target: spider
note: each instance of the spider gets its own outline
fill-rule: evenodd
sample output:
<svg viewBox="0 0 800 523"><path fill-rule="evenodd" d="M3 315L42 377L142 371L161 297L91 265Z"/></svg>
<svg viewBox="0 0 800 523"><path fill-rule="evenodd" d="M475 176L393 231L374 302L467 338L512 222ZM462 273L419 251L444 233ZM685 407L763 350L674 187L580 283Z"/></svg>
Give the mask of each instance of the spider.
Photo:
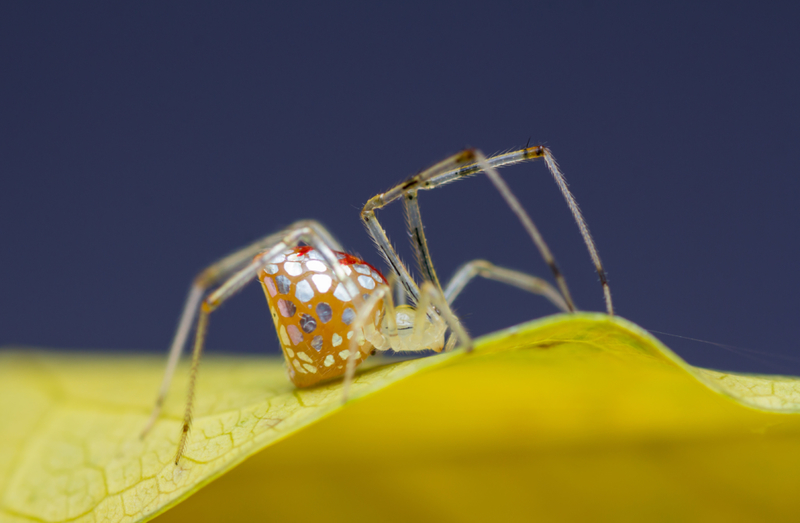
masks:
<svg viewBox="0 0 800 523"><path fill-rule="evenodd" d="M310 220L299 221L277 233L271 234L223 258L202 271L193 281L170 349L168 361L157 400L142 437L152 428L160 412L179 358L193 324L196 328L189 387L182 430L174 462L178 464L186 445L192 421L192 411L197 374L210 314L247 284L258 278L263 288L286 360L288 376L297 387L306 387L344 375L343 402L346 398L357 365L376 351L407 353L451 351L458 341L468 353L472 348L472 340L449 306L472 278L478 276L502 282L545 297L564 313L576 311L566 283L553 256L530 217L499 174L496 168L542 158L557 183L576 221L601 281L607 313L613 315L610 291L599 255L586 223L550 150L542 146L526 147L486 158L479 150L468 149L451 156L368 201L360 213L362 221L391 271L388 279L366 261L348 254L320 223ZM553 274L557 288L537 277L476 259L463 265L443 289L435 271L424 235L418 200L419 191L431 189L482 172L488 176L529 234ZM419 286L399 258L374 212L402 198L412 241L423 282ZM413 305L404 304L407 297ZM444 341L449 328L451 336Z"/></svg>

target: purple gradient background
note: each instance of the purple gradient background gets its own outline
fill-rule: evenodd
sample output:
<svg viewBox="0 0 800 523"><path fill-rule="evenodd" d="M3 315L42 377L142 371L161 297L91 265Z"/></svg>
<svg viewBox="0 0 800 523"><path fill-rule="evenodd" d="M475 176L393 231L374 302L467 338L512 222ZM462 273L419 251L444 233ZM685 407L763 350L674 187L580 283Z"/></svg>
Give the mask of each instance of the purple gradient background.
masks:
<svg viewBox="0 0 800 523"><path fill-rule="evenodd" d="M352 251L383 267L357 217L367 198L467 145L491 153L527 143L545 143L554 151L585 214L607 268L618 314L648 328L799 358L797 243L800 122L800 34L796 9L726 3L711 5L653 3L603 8L585 3L404 4L320 7L258 3L39 4L20 2L0 6L0 290L0 345L166 351L191 277L213 259L300 218L318 218ZM487 180L481 177L421 195L422 212L439 275L446 280L461 262L478 257L546 276L547 268ZM502 171L550 243L581 309L603 310L601 288L567 207L541 162ZM212 317L209 349L278 353L278 343L260 288L255 284ZM455 304L472 333L480 334L553 312L544 301L490 282L477 282ZM750 360L711 346L665 338L665 342L693 364L743 371L800 374L800 360ZM391 236L410 259L399 205L380 213Z"/></svg>

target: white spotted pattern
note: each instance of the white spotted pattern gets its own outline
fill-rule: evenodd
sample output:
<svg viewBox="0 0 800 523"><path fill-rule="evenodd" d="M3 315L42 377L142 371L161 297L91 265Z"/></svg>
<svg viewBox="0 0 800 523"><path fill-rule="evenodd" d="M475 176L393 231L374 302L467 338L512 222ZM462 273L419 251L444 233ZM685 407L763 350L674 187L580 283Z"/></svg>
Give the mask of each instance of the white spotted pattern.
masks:
<svg viewBox="0 0 800 523"><path fill-rule="evenodd" d="M303 272L301 263L288 261L283 265L285 271L292 276L299 276Z"/></svg>
<svg viewBox="0 0 800 523"><path fill-rule="evenodd" d="M351 297L345 288L342 283L339 283L336 288L334 292L334 297L335 297L344 302L350 301Z"/></svg>
<svg viewBox="0 0 800 523"><path fill-rule="evenodd" d="M308 270L320 273L323 273L327 271L327 266L323 262L315 260L311 260L306 262L306 267Z"/></svg>
<svg viewBox="0 0 800 523"><path fill-rule="evenodd" d="M296 288L295 296L302 302L307 302L311 300L314 296L314 292L307 280L303 280L297 283Z"/></svg>
<svg viewBox="0 0 800 523"><path fill-rule="evenodd" d="M369 276L364 275L360 275L357 280L360 285L364 288L370 290L375 288L375 281Z"/></svg>
<svg viewBox="0 0 800 523"><path fill-rule="evenodd" d="M312 280L320 293L326 293L330 288L332 284L332 279L330 276L323 274L316 274L312 276Z"/></svg>
<svg viewBox="0 0 800 523"><path fill-rule="evenodd" d="M359 273L365 275L370 275L371 271L369 267L365 265L361 264L357 264L353 266L354 270Z"/></svg>
<svg viewBox="0 0 800 523"><path fill-rule="evenodd" d="M280 328L279 336L283 345L287 347L291 345L286 329L284 325L281 325Z"/></svg>

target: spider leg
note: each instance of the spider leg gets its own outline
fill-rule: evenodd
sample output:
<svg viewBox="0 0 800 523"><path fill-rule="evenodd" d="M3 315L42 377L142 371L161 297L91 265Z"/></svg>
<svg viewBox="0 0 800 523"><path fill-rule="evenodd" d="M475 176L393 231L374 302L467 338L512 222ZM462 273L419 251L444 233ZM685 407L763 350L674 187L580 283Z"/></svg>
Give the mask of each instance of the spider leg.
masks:
<svg viewBox="0 0 800 523"><path fill-rule="evenodd" d="M396 186L387 192L376 195L367 202L361 212L361 218L369 234L392 270L396 274L407 295L413 303L420 299L420 290L408 270L400 260L385 231L377 219L375 211L384 207L418 186L422 180L436 179L443 174L454 171L474 160L474 154L469 150L442 161L413 177L406 182Z"/></svg>
<svg viewBox="0 0 800 523"><path fill-rule="evenodd" d="M362 300L355 284L347 275L333 252L342 248L319 222L307 220L295 223L280 233L271 235L224 258L203 271L195 280L184 310L176 339L170 352L170 363L179 356L185 340L186 334L197 315L197 326L183 427L175 459L176 465L184 451L192 418L192 411L197 374L208 322L208 316L229 298L258 276L259 272L279 254L302 243L308 244L318 251L351 296L359 305ZM174 364L168 364L165 374L164 383L151 419L157 417L174 371ZM203 291L224 278L225 282L203 299ZM151 421L146 429L153 425Z"/></svg>
<svg viewBox="0 0 800 523"><path fill-rule="evenodd" d="M472 260L459 268L444 289L444 295L450 305L471 280L477 276L508 284L532 293L542 295L563 312L569 312L568 307L561 294L553 286L543 279L515 270L497 266L486 260Z"/></svg>
<svg viewBox="0 0 800 523"><path fill-rule="evenodd" d="M351 385L354 378L356 367L356 355L367 341L371 342L376 349L385 350L364 336L364 329L370 321L374 321L374 311L379 302L383 300L388 329L387 335L390 341L397 336L397 327L395 317L395 310L392 300L392 277L387 286L383 286L373 292L358 311L356 317L351 325L351 330L354 334L349 341L347 362L343 380L342 403L347 402ZM382 336L379 324L376 328L376 336Z"/></svg>
<svg viewBox="0 0 800 523"><path fill-rule="evenodd" d="M400 306L403 305L407 305L408 299L405 288L395 273L389 273L388 281L391 288L392 288L394 305Z"/></svg>
<svg viewBox="0 0 800 523"><path fill-rule="evenodd" d="M455 335L463 346L466 352L471 352L473 348L472 340L456 315L452 311L441 289L429 280L422 283L421 292L421 296L416 308L415 328L419 329L421 335L422 328L427 320L426 315L438 312L443 318L450 329ZM447 351L454 349L453 342L448 341L446 348Z"/></svg>
<svg viewBox="0 0 800 523"><path fill-rule="evenodd" d="M356 355L366 341L370 341L377 350L397 349L393 342L398 336L398 329L395 317L396 311L392 299L393 275L389 281L389 285L375 291L360 310L351 326L352 331L356 334L350 339L348 351L349 351L344 379L342 400L344 404L349 397L349 392L356 370ZM426 280L420 289L420 297L415 314L415 329L419 329L413 335L421 338L421 334L426 324L428 315L438 314L444 317L446 323L455 334L448 342L444 350L448 351L453 349L456 338L464 345L467 352L472 351L472 341L455 314L450 311L442 291L430 282ZM388 342L383 338L384 343L379 348L378 344L364 335L364 329L373 318L374 309L380 300L384 301L387 328L385 332ZM415 343L418 349L405 348L398 352L407 353L428 350L421 343Z"/></svg>
<svg viewBox="0 0 800 523"><path fill-rule="evenodd" d="M535 225L516 197L494 167L489 165L482 153L478 151L476 155L477 163L490 179L520 221L539 250L544 260L550 268L553 275L570 312L574 312L576 308L573 302L565 280L549 248Z"/></svg>
<svg viewBox="0 0 800 523"><path fill-rule="evenodd" d="M396 186L388 192L375 196L368 201L361 213L362 221L384 257L412 302L418 303L422 297L420 289L400 259L375 215L375 211L406 194L406 209L410 229L415 240L415 248L419 265L425 279L431 282L441 297L433 297L428 290L428 299L436 308L434 312L441 315L467 348L471 350L470 338L442 295L442 290L429 255L416 200L417 187L427 181L440 179L441 176L458 170L464 165L475 160L474 152L469 150L443 160L402 184ZM452 336L446 348L453 349L454 343ZM427 314L427 306L422 309L422 314ZM415 229L414 224L419 224Z"/></svg>
<svg viewBox="0 0 800 523"><path fill-rule="evenodd" d="M361 305L363 301L356 285L347 275L337 258L332 247L340 247L334 242L330 243L331 235L317 222L308 220L297 222L279 234L273 236L274 243L266 248L249 263L237 271L201 302L191 366L189 386L182 430L175 459L176 466L184 451L192 419L195 385L207 327L208 315L250 282L256 279L261 270L280 253L296 246L302 242L317 250L353 299L356 305Z"/></svg>
<svg viewBox="0 0 800 523"><path fill-rule="evenodd" d="M282 231L264 237L222 258L199 273L194 279L185 302L176 332L171 343L167 364L155 404L150 416L139 437L143 439L152 428L160 413L178 362L193 324L197 316L202 298L208 289L219 283L251 261L255 255L279 241L286 233ZM298 222L289 228L305 225L314 228L319 236L333 249L339 251L343 250L341 246L320 223L309 221L307 222Z"/></svg>
<svg viewBox="0 0 800 523"><path fill-rule="evenodd" d="M599 256L599 254L586 222L574 197L568 187L566 180L550 150L541 146L544 160L547 166L563 195L578 226L587 248L588 249L603 289L604 299L606 305L607 313L611 316L615 315L609 286L606 274Z"/></svg>
<svg viewBox="0 0 800 523"><path fill-rule="evenodd" d="M427 247L416 200L416 191L430 189L484 171L521 222L551 269L569 310L575 310L565 281L549 249L525 210L497 172L497 168L542 158L562 193L575 219L602 283L607 312L613 315L613 307L607 279L597 250L586 223L574 198L567 186L566 181L550 151L541 145L503 153L487 158L479 151L468 149L437 164L389 190L370 199L362 211L362 220L376 243L393 269L397 270L403 284L410 296L415 297L413 282L397 256L386 235L375 216L375 211L404 196L410 230L420 262L420 268L429 280L437 282Z"/></svg>
<svg viewBox="0 0 800 523"><path fill-rule="evenodd" d="M402 287L399 283L396 275L392 273L388 278L388 286L389 290L387 292L388 296L384 300L384 315L386 319L386 334L389 340L389 344L393 346L393 340L398 337L398 329L396 321L396 305L394 296L401 296L404 301L397 303L397 305L405 305L405 294Z"/></svg>

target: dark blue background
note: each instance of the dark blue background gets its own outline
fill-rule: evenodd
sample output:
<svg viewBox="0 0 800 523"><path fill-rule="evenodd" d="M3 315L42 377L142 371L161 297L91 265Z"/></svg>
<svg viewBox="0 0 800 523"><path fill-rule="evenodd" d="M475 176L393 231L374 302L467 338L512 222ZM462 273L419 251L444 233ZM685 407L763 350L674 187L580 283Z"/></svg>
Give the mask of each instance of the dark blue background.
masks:
<svg viewBox="0 0 800 523"><path fill-rule="evenodd" d="M78 4L7 2L0 9L0 344L166 351L191 277L213 259L302 217L319 219L349 248L379 266L380 260L357 219L363 202L420 169L469 145L491 153L531 141L552 147L588 220L608 270L617 313L645 327L791 356L800 356L797 326L800 251L797 244L800 122L797 13L790 9L723 2L713 5L637 2L610 8L588 3L365 3L360 6L262 3ZM546 266L487 180L481 177L421 195L422 211L439 274L446 279L462 261L478 257L546 276ZM579 308L604 309L596 274L561 196L542 163L502 171L545 235L563 269ZM260 287L254 285L212 317L210 349L277 353L278 344ZM473 333L479 334L553 312L544 301L490 282L477 282L455 304ZM762 364L707 345L665 339L690 362L718 368L800 374L799 362L773 358ZM399 205L380 213L396 242L410 259Z"/></svg>

